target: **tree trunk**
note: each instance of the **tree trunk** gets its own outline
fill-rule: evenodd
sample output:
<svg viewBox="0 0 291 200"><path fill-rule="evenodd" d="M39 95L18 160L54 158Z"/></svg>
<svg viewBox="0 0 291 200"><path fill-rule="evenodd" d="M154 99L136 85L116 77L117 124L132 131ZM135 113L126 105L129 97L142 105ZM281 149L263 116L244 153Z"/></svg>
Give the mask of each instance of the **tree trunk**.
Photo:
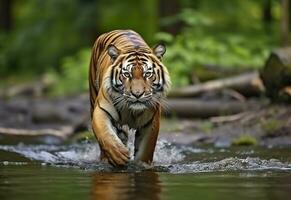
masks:
<svg viewBox="0 0 291 200"><path fill-rule="evenodd" d="M0 0L0 30L9 31L11 29L12 25L12 6L13 0Z"/></svg>
<svg viewBox="0 0 291 200"><path fill-rule="evenodd" d="M281 8L282 12L281 21L281 42L282 46L288 46L289 42L289 0L281 0Z"/></svg>
<svg viewBox="0 0 291 200"><path fill-rule="evenodd" d="M177 15L180 11L180 7L179 0L160 0L159 3L159 11L160 15L159 18L163 18ZM161 25L161 30L172 34L175 35L179 33L182 27L183 26L181 22L180 23L179 21L172 24L166 25Z"/></svg>
<svg viewBox="0 0 291 200"><path fill-rule="evenodd" d="M271 25L273 21L272 10L272 0L264 0L263 9L263 22L265 26L267 31L271 30L270 29L270 25Z"/></svg>

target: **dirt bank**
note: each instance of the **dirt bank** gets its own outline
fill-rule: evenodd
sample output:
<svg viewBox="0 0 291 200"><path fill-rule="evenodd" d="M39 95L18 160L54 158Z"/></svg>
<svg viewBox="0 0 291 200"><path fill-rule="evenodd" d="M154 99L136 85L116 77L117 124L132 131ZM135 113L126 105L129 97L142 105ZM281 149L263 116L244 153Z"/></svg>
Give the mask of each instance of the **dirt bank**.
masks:
<svg viewBox="0 0 291 200"><path fill-rule="evenodd" d="M291 146L291 107L288 105L270 104L264 99L252 99L257 105L240 113L232 115L213 117L202 119L195 119L167 118L163 117L160 137L176 143L211 144L220 147L226 147L232 145L258 145L275 146L286 145ZM83 94L71 97L52 98L39 98L37 99L17 97L12 99L0 100L0 143L21 142L29 141L51 143L60 143L68 141L71 138L86 132L86 137L88 137L88 130L90 130L89 105L87 94ZM76 138L82 139L82 134Z"/></svg>

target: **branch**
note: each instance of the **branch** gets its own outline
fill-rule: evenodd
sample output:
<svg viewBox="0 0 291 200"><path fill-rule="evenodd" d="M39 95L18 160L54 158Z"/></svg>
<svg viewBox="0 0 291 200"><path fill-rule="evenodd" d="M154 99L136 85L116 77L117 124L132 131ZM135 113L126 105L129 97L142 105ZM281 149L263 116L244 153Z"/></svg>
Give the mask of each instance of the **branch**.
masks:
<svg viewBox="0 0 291 200"><path fill-rule="evenodd" d="M231 89L236 91L247 96L256 94L257 95L261 93L264 89L262 82L259 76L258 72L250 72L252 73L247 73L245 74L223 79L214 80L199 84L180 88L171 91L169 95L167 96L172 97L194 97L206 92L210 92L215 91L226 89Z"/></svg>

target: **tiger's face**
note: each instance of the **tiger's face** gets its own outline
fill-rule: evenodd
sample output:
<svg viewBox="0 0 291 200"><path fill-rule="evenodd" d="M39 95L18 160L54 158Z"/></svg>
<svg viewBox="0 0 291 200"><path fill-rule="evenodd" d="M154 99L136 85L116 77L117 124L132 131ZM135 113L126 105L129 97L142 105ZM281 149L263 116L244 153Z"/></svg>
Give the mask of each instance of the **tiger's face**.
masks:
<svg viewBox="0 0 291 200"><path fill-rule="evenodd" d="M113 61L110 81L111 79L111 86L113 90L111 97L115 106L120 109L126 107L132 110L143 110L154 106L160 103L164 95L168 90L170 81L167 70L160 61L161 58L165 52L165 48L162 44L153 49L154 54L150 53L142 53L137 51L124 54L120 54L118 49L112 45L108 49L108 53Z"/></svg>

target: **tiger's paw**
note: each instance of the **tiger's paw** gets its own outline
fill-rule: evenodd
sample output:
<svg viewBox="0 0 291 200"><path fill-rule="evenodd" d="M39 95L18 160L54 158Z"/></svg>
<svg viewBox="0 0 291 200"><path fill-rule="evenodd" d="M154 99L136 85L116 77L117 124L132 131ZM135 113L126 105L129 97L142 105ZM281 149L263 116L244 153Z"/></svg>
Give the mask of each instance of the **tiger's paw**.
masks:
<svg viewBox="0 0 291 200"><path fill-rule="evenodd" d="M130 158L129 150L120 142L113 139L109 139L111 140L103 140L103 144L102 146L107 159L108 159L109 163L115 166L120 166L127 164Z"/></svg>

